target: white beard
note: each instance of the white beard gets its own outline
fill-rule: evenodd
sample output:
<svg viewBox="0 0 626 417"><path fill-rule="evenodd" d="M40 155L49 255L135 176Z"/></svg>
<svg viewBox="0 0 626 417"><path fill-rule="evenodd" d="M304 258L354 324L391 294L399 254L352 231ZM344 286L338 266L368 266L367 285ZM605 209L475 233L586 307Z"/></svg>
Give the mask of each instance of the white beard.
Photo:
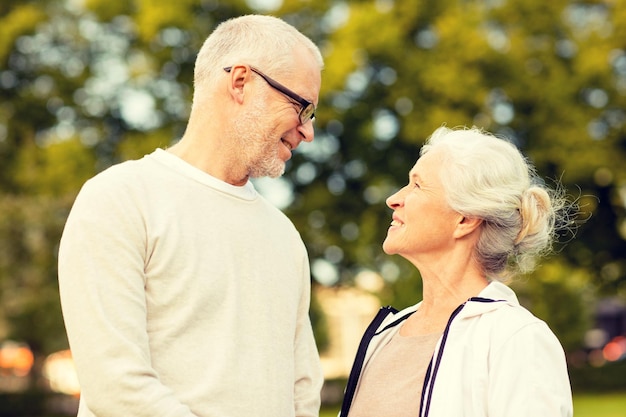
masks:
<svg viewBox="0 0 626 417"><path fill-rule="evenodd" d="M237 164L243 164L251 178L268 177L275 178L281 176L285 170L285 163L279 156L280 137L276 133L275 128L265 123L267 119L265 102L262 98L254 102L252 108L245 114L234 121L232 142L239 155Z"/></svg>

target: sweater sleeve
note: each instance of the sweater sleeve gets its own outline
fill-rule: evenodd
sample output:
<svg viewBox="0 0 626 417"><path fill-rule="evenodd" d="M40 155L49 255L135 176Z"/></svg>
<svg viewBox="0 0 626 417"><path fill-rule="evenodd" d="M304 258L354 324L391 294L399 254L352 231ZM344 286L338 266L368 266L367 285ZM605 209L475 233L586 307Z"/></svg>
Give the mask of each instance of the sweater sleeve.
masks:
<svg viewBox="0 0 626 417"><path fill-rule="evenodd" d="M311 287L308 260L305 256L303 260L303 289L298 310L298 320L295 338L295 379L294 384L295 417L318 417L320 407L320 393L323 382L323 376L313 333L309 313Z"/></svg>
<svg viewBox="0 0 626 417"><path fill-rule="evenodd" d="M146 251L145 223L139 208L133 203L137 190L126 190L114 181L103 181L97 177L85 184L75 202L65 227L59 250L59 282L62 308L67 332L81 387L81 407L89 408L89 415L117 417L121 416L148 417L194 417L188 406L179 402L170 389L162 384L151 363L146 324L146 312L144 270Z"/></svg>
<svg viewBox="0 0 626 417"><path fill-rule="evenodd" d="M490 366L489 397L488 402L489 416L510 417L533 417L538 416L571 417L573 413L571 390L564 353L559 341L544 322L537 321L523 327L516 332L501 346L494 346Z"/></svg>

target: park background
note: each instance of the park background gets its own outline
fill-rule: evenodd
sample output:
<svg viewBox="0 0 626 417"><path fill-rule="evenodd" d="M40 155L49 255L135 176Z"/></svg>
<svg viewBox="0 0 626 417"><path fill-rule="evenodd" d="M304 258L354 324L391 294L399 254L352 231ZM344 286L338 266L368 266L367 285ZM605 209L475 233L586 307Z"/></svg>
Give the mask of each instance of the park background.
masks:
<svg viewBox="0 0 626 417"><path fill-rule="evenodd" d="M327 379L323 403L333 414L360 334L379 305L391 304L400 309L421 299L419 276L415 268L398 257L386 256L380 248L391 216L384 199L404 184L424 139L438 126L474 125L511 139L529 158L548 181L559 180L581 209L574 232L561 235L554 255L543 261L535 272L512 282L523 304L552 327L566 350L578 416L614 417L626 414L626 0L220 0L1 0L0 17L0 416L71 415L77 396L58 298L56 267L58 243L67 214L82 182L111 165L170 145L183 133L191 99L194 58L204 39L224 19L254 12L281 16L319 44L326 61L315 126L316 140L298 148L281 179L255 181L257 188L292 219L302 235L310 254L313 286L312 317Z"/></svg>

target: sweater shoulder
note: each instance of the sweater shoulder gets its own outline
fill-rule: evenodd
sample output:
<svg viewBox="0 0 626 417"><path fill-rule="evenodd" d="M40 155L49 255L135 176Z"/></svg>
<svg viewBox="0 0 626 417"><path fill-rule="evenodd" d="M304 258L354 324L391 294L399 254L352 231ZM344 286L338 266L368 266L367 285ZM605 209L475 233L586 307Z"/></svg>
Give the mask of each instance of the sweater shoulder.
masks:
<svg viewBox="0 0 626 417"><path fill-rule="evenodd" d="M143 177L148 178L155 173L155 169L151 167L152 163L145 158L137 160L130 160L118 163L109 167L97 174L86 182L83 188L96 188L100 189L109 187L113 188L125 185L127 186L142 185L136 181Z"/></svg>

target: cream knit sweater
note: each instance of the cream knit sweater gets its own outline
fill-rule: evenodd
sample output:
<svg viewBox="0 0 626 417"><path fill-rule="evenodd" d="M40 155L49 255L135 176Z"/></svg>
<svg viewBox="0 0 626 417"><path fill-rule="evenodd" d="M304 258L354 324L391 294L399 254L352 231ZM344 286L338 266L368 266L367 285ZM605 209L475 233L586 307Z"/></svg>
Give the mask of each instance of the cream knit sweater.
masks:
<svg viewBox="0 0 626 417"><path fill-rule="evenodd" d="M308 258L302 240L290 221L256 192L251 183L239 188L215 179L160 148L142 159L115 165L87 182L78 196L66 224L59 251L59 280L64 319L81 386L80 416L147 417L310 417L318 415L322 376L309 319L310 281Z"/></svg>

